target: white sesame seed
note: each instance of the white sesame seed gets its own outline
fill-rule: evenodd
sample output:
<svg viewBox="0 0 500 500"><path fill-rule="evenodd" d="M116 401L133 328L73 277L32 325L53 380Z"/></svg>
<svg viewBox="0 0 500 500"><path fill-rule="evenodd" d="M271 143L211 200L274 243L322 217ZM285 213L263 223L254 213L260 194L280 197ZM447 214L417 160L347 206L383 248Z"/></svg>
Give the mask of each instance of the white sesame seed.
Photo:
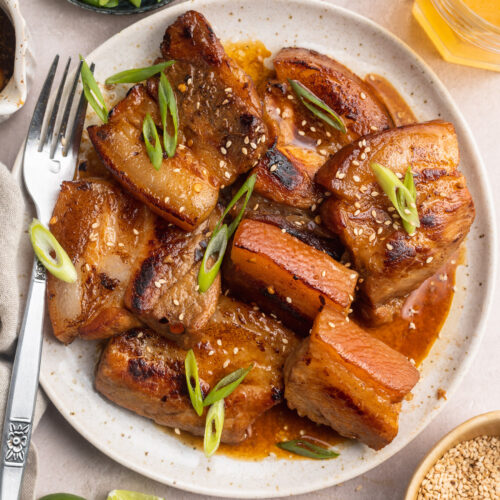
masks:
<svg viewBox="0 0 500 500"><path fill-rule="evenodd" d="M182 205L179 209L179 212L182 213L185 209L184 205L183 207Z"/></svg>
<svg viewBox="0 0 500 500"><path fill-rule="evenodd" d="M227 153L227 151L225 147L221 147L220 150L223 155L226 155Z"/></svg>
<svg viewBox="0 0 500 500"><path fill-rule="evenodd" d="M360 210L358 209L354 212L354 216L358 216L360 214Z"/></svg>
<svg viewBox="0 0 500 500"><path fill-rule="evenodd" d="M210 350L208 353L208 356L212 356L216 353L215 352L214 350Z"/></svg>
<svg viewBox="0 0 500 500"><path fill-rule="evenodd" d="M161 288L161 283L159 281L155 281L154 283L155 287L160 288Z"/></svg>
<svg viewBox="0 0 500 500"><path fill-rule="evenodd" d="M225 360L223 364L223 368L225 368L230 364L230 360L228 359L226 360Z"/></svg>
<svg viewBox="0 0 500 500"><path fill-rule="evenodd" d="M241 150L244 155L247 155L248 153L248 151L246 147L242 147L242 148Z"/></svg>
<svg viewBox="0 0 500 500"><path fill-rule="evenodd" d="M371 233L373 234L370 234L369 239L369 241L371 241L375 240L376 236L375 237L375 233Z"/></svg>
<svg viewBox="0 0 500 500"><path fill-rule="evenodd" d="M181 321L184 319L184 313L181 313L178 318L180 322Z"/></svg>
<svg viewBox="0 0 500 500"><path fill-rule="evenodd" d="M180 303L177 299L173 299L173 304L177 306L181 305L180 304Z"/></svg>
<svg viewBox="0 0 500 500"><path fill-rule="evenodd" d="M355 160L353 160L352 163L352 165L357 166L359 166L360 165L359 161Z"/></svg>
<svg viewBox="0 0 500 500"><path fill-rule="evenodd" d="M360 155L360 159L362 160L365 160L366 158L366 154L364 152Z"/></svg>
<svg viewBox="0 0 500 500"><path fill-rule="evenodd" d="M278 165L275 164L271 165L270 170L272 172L276 171L277 170L277 166Z"/></svg>
<svg viewBox="0 0 500 500"><path fill-rule="evenodd" d="M217 339L217 345L222 346L222 342L221 339Z"/></svg>
<svg viewBox="0 0 500 500"><path fill-rule="evenodd" d="M345 178L346 173L345 175L345 173L337 172L336 174L336 178L341 179Z"/></svg>
<svg viewBox="0 0 500 500"><path fill-rule="evenodd" d="M228 140L225 145L226 149L229 149L232 144L232 141Z"/></svg>
<svg viewBox="0 0 500 500"><path fill-rule="evenodd" d="M372 197L376 197L380 194L376 191L372 191L371 194Z"/></svg>
<svg viewBox="0 0 500 500"><path fill-rule="evenodd" d="M360 177L356 175L353 175L353 180L356 182L360 182Z"/></svg>
<svg viewBox="0 0 500 500"><path fill-rule="evenodd" d="M288 344L288 339L286 338L282 338L282 343L284 344Z"/></svg>
<svg viewBox="0 0 500 500"><path fill-rule="evenodd" d="M365 100L366 98L366 94L363 92L361 92L360 95L361 99Z"/></svg>
<svg viewBox="0 0 500 500"><path fill-rule="evenodd" d="M234 356L235 355L237 354L239 349L237 348L239 347L234 347L233 352Z"/></svg>
<svg viewBox="0 0 500 500"><path fill-rule="evenodd" d="M134 228L133 231L134 235L139 235L139 231L138 230Z"/></svg>
<svg viewBox="0 0 500 500"><path fill-rule="evenodd" d="M288 303L292 303L292 299L290 297L286 297L286 302Z"/></svg>
<svg viewBox="0 0 500 500"><path fill-rule="evenodd" d="M433 261L433 257L431 257L433 256L429 257L426 259L426 263L428 264L432 262Z"/></svg>
<svg viewBox="0 0 500 500"><path fill-rule="evenodd" d="M92 224L91 227L92 229L96 229L99 225L100 224L96 222Z"/></svg>
<svg viewBox="0 0 500 500"><path fill-rule="evenodd" d="M335 324L332 322L328 322L328 324L331 328L335 328Z"/></svg>
<svg viewBox="0 0 500 500"><path fill-rule="evenodd" d="M174 431L178 436L179 434L180 436L181 432L179 428L175 428Z"/></svg>
<svg viewBox="0 0 500 500"><path fill-rule="evenodd" d="M300 136L305 136L305 132L301 130L299 130L298 133Z"/></svg>
<svg viewBox="0 0 500 500"><path fill-rule="evenodd" d="M251 142L250 144L251 148L255 150L257 147L257 145L255 143Z"/></svg>
<svg viewBox="0 0 500 500"><path fill-rule="evenodd" d="M227 170L225 173L224 171L224 175L226 178L230 178L231 176L231 175Z"/></svg>
<svg viewBox="0 0 500 500"><path fill-rule="evenodd" d="M392 250L395 248L389 243L386 244L387 249L391 251Z"/></svg>
<svg viewBox="0 0 500 500"><path fill-rule="evenodd" d="M409 329L416 329L415 323L414 322L410 322L409 325Z"/></svg>

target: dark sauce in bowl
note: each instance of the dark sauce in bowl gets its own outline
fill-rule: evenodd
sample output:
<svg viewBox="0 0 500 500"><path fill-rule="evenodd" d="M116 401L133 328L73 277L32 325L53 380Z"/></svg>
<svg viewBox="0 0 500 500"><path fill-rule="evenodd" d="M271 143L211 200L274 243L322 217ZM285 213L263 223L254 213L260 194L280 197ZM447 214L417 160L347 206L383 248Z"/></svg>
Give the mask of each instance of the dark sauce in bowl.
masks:
<svg viewBox="0 0 500 500"><path fill-rule="evenodd" d="M15 57L15 31L12 23L8 15L0 8L0 92L6 86L13 74Z"/></svg>

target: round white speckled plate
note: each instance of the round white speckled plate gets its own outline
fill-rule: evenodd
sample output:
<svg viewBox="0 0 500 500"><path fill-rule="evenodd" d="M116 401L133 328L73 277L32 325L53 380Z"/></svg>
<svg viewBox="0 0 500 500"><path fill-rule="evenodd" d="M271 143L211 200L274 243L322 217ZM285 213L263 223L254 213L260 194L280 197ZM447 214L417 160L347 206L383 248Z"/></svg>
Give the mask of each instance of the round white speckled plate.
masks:
<svg viewBox="0 0 500 500"><path fill-rule="evenodd" d="M142 20L112 38L88 56L87 60L96 62L96 77L101 81L116 71L141 66L155 58L166 26L188 8L197 9L207 16L218 36L224 40L260 39L273 52L286 45L301 45L331 55L361 75L372 71L385 76L397 87L422 121L440 117L454 122L459 136L461 152L461 167L467 177L476 205L477 217L467 241L467 266L459 269L457 292L450 315L439 338L421 369L422 377L415 389L413 401L403 404L399 434L393 443L377 453L360 444L352 443L341 446L341 454L336 460L324 461L299 460L287 461L271 457L259 462L238 461L224 456L215 456L208 461L200 452L187 447L173 437L160 431L153 423L111 403L95 392L93 384L97 352L95 343L78 341L67 347L58 343L47 327L41 371L41 382L48 395L68 421L92 444L123 465L161 482L198 493L236 497L271 497L309 492L345 481L365 472L384 461L406 445L432 420L446 402L435 397L438 386L450 393L457 389L479 344L493 287L494 267L494 229L491 200L485 180L486 174L470 131L446 90L431 71L411 50L390 34L369 20L345 10L314 0L220 0L202 1L195 0L174 6Z"/></svg>

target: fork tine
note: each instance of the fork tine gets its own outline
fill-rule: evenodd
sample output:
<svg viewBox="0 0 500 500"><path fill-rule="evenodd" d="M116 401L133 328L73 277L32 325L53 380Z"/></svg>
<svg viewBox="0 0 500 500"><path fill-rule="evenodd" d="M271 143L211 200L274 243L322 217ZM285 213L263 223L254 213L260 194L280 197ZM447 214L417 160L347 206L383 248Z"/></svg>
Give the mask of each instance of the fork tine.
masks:
<svg viewBox="0 0 500 500"><path fill-rule="evenodd" d="M74 164L77 159L79 151L88 103L82 90L75 117L73 122L73 126L71 134L71 140L66 143L63 154L65 155L67 160ZM93 63L90 68L93 73L93 71L95 66Z"/></svg>
<svg viewBox="0 0 500 500"><path fill-rule="evenodd" d="M44 118L49 98L52 85L56 71L59 59L59 55L56 55L50 68L35 108L28 132L27 139L27 144L30 142L34 142L39 140L41 136Z"/></svg>
<svg viewBox="0 0 500 500"><path fill-rule="evenodd" d="M50 146L58 112L63 91L69 68L71 62L71 58L69 58L67 63L62 77L52 106L52 110L51 114L45 134L41 140L39 146L39 152L46 146Z"/></svg>
<svg viewBox="0 0 500 500"><path fill-rule="evenodd" d="M52 144L51 153L50 157L53 158L56 149L59 143L64 147L63 141L66 134L68 124L71 111L73 104L77 86L80 76L81 68L84 61L80 61L78 66L76 72L69 95L68 95L65 108L61 122L58 134L54 139Z"/></svg>

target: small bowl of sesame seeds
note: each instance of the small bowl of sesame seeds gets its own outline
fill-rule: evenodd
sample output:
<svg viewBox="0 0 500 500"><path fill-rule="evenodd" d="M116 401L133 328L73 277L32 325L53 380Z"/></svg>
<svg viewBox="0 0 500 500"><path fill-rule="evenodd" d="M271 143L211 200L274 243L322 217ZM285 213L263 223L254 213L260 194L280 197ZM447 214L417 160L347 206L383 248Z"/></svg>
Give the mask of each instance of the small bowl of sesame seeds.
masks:
<svg viewBox="0 0 500 500"><path fill-rule="evenodd" d="M474 417L458 426L439 441L422 461L416 470L410 482L404 500L456 499L500 499L500 411L494 411Z"/></svg>

